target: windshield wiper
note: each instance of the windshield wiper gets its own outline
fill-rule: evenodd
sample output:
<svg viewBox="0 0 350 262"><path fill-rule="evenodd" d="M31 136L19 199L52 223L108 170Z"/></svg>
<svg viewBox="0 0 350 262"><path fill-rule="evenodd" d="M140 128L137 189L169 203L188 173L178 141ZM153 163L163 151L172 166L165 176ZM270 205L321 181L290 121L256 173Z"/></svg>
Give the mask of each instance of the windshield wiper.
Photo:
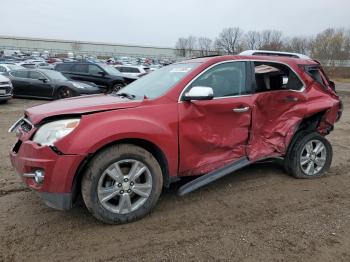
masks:
<svg viewBox="0 0 350 262"><path fill-rule="evenodd" d="M117 93L116 95L121 97L125 97L131 100L133 100L137 97L135 95L123 92L121 93Z"/></svg>

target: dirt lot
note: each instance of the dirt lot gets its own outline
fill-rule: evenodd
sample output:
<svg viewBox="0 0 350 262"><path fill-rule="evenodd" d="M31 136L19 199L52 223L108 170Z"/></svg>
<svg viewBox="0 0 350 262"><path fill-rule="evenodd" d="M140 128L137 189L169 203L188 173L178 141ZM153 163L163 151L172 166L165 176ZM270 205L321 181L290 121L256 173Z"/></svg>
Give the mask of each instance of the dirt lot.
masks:
<svg viewBox="0 0 350 262"><path fill-rule="evenodd" d="M297 180L286 175L278 163L266 164L258 164L244 169L185 197L176 197L176 190L179 185L174 185L163 194L153 213L144 219L135 223L118 226L110 226L102 224L94 219L81 204L69 212L59 212L45 206L35 194L24 188L11 167L7 155L15 136L6 132L11 123L22 115L23 109L43 101L13 99L8 105L0 105L0 261L150 261L168 260L175 261L221 260L240 261L350 261L350 92L341 91L341 95L345 105L345 111L341 122L337 124L335 131L329 136L334 150L333 165L327 177L314 180ZM343 85L342 89L350 89L350 86Z"/></svg>

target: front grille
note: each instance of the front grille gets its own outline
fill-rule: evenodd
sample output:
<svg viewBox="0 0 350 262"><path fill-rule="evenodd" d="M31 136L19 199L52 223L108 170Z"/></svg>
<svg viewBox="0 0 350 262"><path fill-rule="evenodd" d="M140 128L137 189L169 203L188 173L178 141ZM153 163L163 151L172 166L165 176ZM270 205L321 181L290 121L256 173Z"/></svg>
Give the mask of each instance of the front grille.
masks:
<svg viewBox="0 0 350 262"><path fill-rule="evenodd" d="M0 90L5 90L6 94L10 93L11 91L11 87L9 86L5 87L0 87Z"/></svg>

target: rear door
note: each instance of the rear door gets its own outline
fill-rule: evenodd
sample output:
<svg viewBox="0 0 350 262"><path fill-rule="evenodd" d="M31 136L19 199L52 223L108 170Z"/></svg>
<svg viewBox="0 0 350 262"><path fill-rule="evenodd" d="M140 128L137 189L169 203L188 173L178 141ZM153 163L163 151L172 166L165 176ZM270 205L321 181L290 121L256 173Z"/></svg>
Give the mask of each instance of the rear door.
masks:
<svg viewBox="0 0 350 262"><path fill-rule="evenodd" d="M227 62L216 65L210 68L196 78L188 88L184 92L195 86L204 86L213 88L214 94L214 100L198 101L181 101L179 104L179 140L180 156L179 171L181 175L197 175L207 173L236 160L241 157L246 156L246 147L249 136L249 131L251 124L251 115L252 105L250 73L246 62L238 62Z"/></svg>
<svg viewBox="0 0 350 262"><path fill-rule="evenodd" d="M70 78L73 80L84 81L89 81L90 77L89 79L88 66L88 64L75 64L72 66Z"/></svg>
<svg viewBox="0 0 350 262"><path fill-rule="evenodd" d="M13 85L13 89L14 95L22 96L23 95L28 95L29 92L30 94L30 85L28 81L28 70L14 70L9 73L11 80L11 81Z"/></svg>
<svg viewBox="0 0 350 262"><path fill-rule="evenodd" d="M252 113L252 129L251 136L247 150L248 155L251 160L256 160L272 156L279 156L285 152L297 126L303 118L307 110L305 88L304 84L295 72L289 66L275 62L264 62L259 61L252 63L255 73L255 93L252 98L254 105Z"/></svg>

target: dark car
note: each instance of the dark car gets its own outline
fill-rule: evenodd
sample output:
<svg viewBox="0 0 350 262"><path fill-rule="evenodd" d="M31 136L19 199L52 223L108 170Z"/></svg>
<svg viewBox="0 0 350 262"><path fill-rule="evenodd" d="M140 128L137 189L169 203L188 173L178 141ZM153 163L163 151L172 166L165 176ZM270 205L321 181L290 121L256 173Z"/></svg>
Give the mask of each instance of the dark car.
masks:
<svg viewBox="0 0 350 262"><path fill-rule="evenodd" d="M56 71L44 69L23 69L21 70L17 70L11 71L5 74L9 77L13 85L14 96L21 97L30 97L52 99L58 99L70 97L85 94L95 94L100 93L100 89L96 85L92 83L85 83L76 81L72 81L68 79L62 74Z"/></svg>
<svg viewBox="0 0 350 262"><path fill-rule="evenodd" d="M119 90L126 85L136 80L136 77L126 77L122 75L119 71L112 67L108 65L102 63L82 62L71 62L65 63L57 64L54 69L63 73L67 77L73 80L87 81L92 82L99 86L104 92L118 91Z"/></svg>

